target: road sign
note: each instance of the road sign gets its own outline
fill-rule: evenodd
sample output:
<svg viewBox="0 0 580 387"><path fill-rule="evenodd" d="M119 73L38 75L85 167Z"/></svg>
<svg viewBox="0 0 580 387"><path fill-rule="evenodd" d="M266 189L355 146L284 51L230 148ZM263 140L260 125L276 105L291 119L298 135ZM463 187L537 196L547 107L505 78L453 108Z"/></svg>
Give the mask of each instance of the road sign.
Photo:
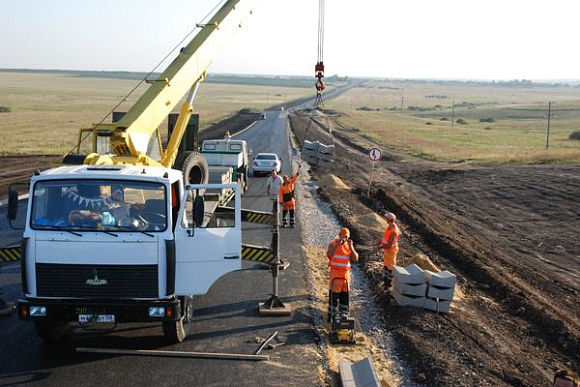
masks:
<svg viewBox="0 0 580 387"><path fill-rule="evenodd" d="M382 155L380 149L376 148L372 148L369 153L369 157L371 160L371 161L375 162L380 160Z"/></svg>

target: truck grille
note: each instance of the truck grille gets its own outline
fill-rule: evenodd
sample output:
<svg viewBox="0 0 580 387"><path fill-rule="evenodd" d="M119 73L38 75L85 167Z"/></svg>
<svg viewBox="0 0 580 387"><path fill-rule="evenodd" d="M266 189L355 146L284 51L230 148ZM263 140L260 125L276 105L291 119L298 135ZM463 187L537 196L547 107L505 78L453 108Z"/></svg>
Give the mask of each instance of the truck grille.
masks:
<svg viewBox="0 0 580 387"><path fill-rule="evenodd" d="M158 273L156 265L81 265L36 263L37 293L39 297L65 297L88 298L158 298Z"/></svg>

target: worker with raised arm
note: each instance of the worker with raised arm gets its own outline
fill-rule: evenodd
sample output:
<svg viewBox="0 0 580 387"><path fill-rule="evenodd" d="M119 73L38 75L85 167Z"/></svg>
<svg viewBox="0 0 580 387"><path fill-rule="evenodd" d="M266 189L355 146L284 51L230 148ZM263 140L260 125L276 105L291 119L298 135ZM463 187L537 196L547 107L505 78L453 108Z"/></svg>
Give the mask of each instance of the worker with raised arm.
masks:
<svg viewBox="0 0 580 387"><path fill-rule="evenodd" d="M283 210L282 215L283 223L283 227L287 227L287 215L289 212L289 224L291 228L295 227L295 202L294 185L299 176L301 172L301 165L299 165L298 171L291 179L286 175L283 176L283 182L279 189L279 199Z"/></svg>
<svg viewBox="0 0 580 387"><path fill-rule="evenodd" d="M339 236L330 243L327 250L327 256L329 260L328 265L330 267L329 296L328 321L330 321L331 315L336 311L337 305L341 314L349 314L349 293L351 278L350 274L351 268L351 262L358 262L359 255L354 247L352 239L350 239L350 230L347 228L341 228L339 232Z"/></svg>
<svg viewBox="0 0 580 387"><path fill-rule="evenodd" d="M390 212L384 213L387 221L387 227L382 238L377 245L378 250L383 249L384 280L385 288L386 290L391 286L392 278L392 269L396 264L396 260L399 249L398 242L401 233L396 221L396 215Z"/></svg>

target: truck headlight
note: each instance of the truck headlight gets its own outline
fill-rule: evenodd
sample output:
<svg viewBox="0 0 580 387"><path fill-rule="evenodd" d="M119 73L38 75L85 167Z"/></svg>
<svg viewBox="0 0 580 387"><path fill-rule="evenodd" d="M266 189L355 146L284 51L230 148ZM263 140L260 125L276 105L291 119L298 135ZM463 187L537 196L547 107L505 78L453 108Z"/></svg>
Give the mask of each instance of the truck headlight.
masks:
<svg viewBox="0 0 580 387"><path fill-rule="evenodd" d="M30 316L33 317L41 317L46 316L46 311L47 313L46 307L42 306L30 306L29 311L30 309Z"/></svg>
<svg viewBox="0 0 580 387"><path fill-rule="evenodd" d="M165 308L163 307L149 307L149 317L164 317L165 315Z"/></svg>

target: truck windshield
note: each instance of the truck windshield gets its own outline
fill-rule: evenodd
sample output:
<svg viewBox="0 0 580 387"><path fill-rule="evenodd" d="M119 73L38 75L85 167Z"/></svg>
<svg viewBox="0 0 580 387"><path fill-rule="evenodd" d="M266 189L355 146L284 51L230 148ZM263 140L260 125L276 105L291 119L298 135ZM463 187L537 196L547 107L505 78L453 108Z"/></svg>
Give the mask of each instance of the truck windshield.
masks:
<svg viewBox="0 0 580 387"><path fill-rule="evenodd" d="M66 180L37 182L34 187L31 222L31 228L38 230L53 230L108 231L147 232L164 231L167 226L167 210L166 189L164 185L156 183L109 180L98 180Z"/></svg>

